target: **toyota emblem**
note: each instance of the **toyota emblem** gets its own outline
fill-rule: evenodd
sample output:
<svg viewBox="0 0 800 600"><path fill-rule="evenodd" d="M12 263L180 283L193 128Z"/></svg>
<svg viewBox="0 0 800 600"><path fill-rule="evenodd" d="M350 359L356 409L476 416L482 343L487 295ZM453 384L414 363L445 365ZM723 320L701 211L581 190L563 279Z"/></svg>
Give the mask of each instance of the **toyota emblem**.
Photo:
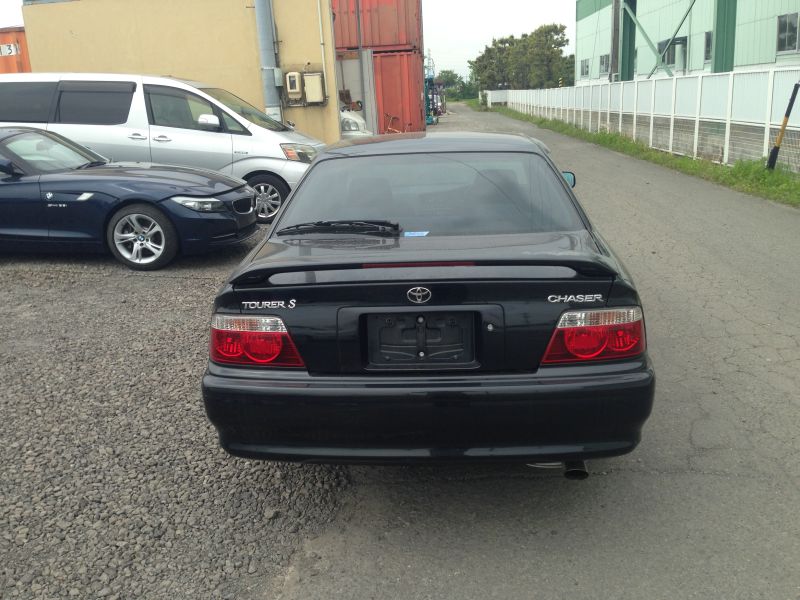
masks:
<svg viewBox="0 0 800 600"><path fill-rule="evenodd" d="M431 299L432 295L431 291L427 288L423 287L415 287L408 290L407 295L408 299L412 302L416 304L423 304L427 302Z"/></svg>

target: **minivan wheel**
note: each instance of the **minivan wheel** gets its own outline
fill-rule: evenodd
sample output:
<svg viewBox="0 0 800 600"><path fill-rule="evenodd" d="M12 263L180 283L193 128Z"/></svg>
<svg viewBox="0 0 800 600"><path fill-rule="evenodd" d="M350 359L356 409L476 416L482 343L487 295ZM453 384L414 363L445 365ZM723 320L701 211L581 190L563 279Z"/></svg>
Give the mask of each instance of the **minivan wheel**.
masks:
<svg viewBox="0 0 800 600"><path fill-rule="evenodd" d="M178 250L178 239L174 227L167 217L157 208L143 204L125 206L113 215L107 227L106 236L108 246L115 258L133 270L157 270L172 261Z"/></svg>
<svg viewBox="0 0 800 600"><path fill-rule="evenodd" d="M286 198L289 193L289 189L287 185L277 177L272 175L263 174L252 177L246 181L256 191L256 214L258 223L270 223Z"/></svg>

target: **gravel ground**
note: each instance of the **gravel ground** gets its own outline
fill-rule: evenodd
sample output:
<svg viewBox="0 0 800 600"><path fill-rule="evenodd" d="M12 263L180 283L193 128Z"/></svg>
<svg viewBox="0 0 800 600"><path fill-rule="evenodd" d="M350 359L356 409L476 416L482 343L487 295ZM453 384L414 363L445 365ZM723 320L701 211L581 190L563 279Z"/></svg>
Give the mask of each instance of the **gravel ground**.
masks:
<svg viewBox="0 0 800 600"><path fill-rule="evenodd" d="M0 518L0 598L261 598L266 583L282 572L300 539L312 535L334 515L347 476L342 469L244 461L229 457L218 447L215 431L205 418L199 386L205 363L210 304L217 288L250 247L240 246L217 255L180 260L156 273L133 273L107 257L0 256L0 313L4 322L0 352Z"/></svg>

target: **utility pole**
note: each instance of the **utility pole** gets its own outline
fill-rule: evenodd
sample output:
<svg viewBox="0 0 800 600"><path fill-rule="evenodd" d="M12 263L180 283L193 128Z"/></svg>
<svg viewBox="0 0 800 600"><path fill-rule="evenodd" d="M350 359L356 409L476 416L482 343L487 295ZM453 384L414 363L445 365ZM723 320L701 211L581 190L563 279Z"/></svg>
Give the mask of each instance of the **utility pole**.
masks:
<svg viewBox="0 0 800 600"><path fill-rule="evenodd" d="M620 32L620 0L612 0L612 12L611 16L612 22L612 42L609 75L611 81L614 81L614 75L620 73L619 66Z"/></svg>

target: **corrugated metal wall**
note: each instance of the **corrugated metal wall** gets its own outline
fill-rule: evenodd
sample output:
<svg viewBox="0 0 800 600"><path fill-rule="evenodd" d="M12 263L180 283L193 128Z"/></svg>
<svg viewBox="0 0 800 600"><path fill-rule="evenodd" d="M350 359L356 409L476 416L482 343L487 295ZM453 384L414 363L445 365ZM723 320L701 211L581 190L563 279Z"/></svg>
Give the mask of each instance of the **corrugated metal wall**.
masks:
<svg viewBox="0 0 800 600"><path fill-rule="evenodd" d="M383 51L396 50L422 50L421 0L332 0L332 6L334 14L334 27L337 49L341 50L362 47ZM357 10L359 6L361 11L361 39L359 44L358 34Z"/></svg>
<svg viewBox="0 0 800 600"><path fill-rule="evenodd" d="M379 125L379 133L386 133L391 119L391 128L401 131L421 131L425 129L424 107L422 102L423 94L423 56L416 51L406 53L377 53L373 56Z"/></svg>
<svg viewBox="0 0 800 600"><path fill-rule="evenodd" d="M335 44L341 58L349 51L359 47L373 51L377 133L387 133L389 129L404 131L421 131L425 130L424 91L422 17L421 0L332 0L332 8L334 15Z"/></svg>
<svg viewBox="0 0 800 600"><path fill-rule="evenodd" d="M785 67L800 64L800 52L777 54L777 16L800 12L800 0L737 0L734 67L772 66ZM590 58L590 81L599 79L599 56L610 52L610 39L611 7L600 1L586 3L586 9L580 15L576 29L576 82L580 82L580 60ZM711 63L705 60L705 33L714 30L715 0L697 0L678 35L688 37L687 60L688 73L711 72ZM689 0L637 0L636 16L654 43L669 39L689 5ZM637 33L636 39L637 57L636 76L645 77L655 65L655 57L641 35ZM657 71L662 77L664 71Z"/></svg>

